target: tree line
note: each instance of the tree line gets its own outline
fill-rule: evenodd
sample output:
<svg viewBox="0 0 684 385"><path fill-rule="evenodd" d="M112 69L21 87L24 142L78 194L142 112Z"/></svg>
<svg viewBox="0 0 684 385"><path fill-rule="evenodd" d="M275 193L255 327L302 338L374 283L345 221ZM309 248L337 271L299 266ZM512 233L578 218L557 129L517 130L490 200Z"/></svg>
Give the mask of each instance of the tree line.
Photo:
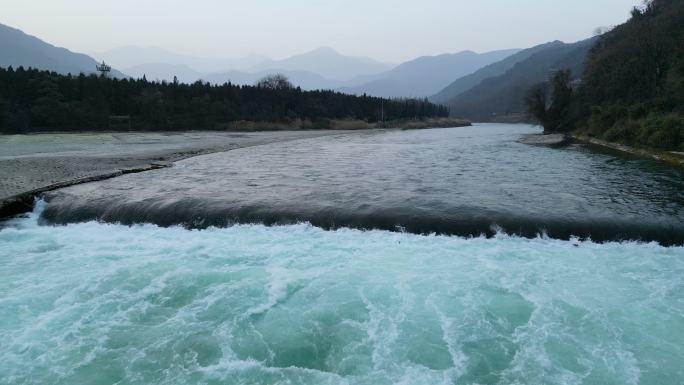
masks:
<svg viewBox="0 0 684 385"><path fill-rule="evenodd" d="M91 75L63 75L53 72L21 68L0 68L0 133L23 133L41 131L68 131L126 129L135 130L222 130L230 127L230 123L243 121L291 124L306 121L311 128L329 128L331 120L353 119L374 123L380 120L394 120L448 116L448 108L430 103L426 100L404 99L385 99L367 96L348 95L329 90L305 91L291 85L286 78L279 76L270 77L252 86L230 84L214 85L200 81L190 84L174 82L152 82L145 79L120 79Z"/></svg>
<svg viewBox="0 0 684 385"><path fill-rule="evenodd" d="M586 67L579 84L572 84L568 71L558 71L548 83L535 86L527 95L526 102L529 112L549 132L563 132L576 131L587 135L630 145L684 151L684 0L651 0L633 9L630 20L601 35L589 55Z"/></svg>

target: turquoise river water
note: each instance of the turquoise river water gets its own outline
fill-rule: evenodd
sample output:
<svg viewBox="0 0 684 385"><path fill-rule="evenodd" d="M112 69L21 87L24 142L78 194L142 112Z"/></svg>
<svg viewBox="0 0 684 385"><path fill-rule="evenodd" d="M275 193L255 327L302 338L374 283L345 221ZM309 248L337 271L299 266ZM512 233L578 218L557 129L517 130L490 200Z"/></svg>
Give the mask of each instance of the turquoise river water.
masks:
<svg viewBox="0 0 684 385"><path fill-rule="evenodd" d="M502 235L486 239L353 230L325 231L305 224L286 226L238 225L221 229L192 230L141 225L131 227L93 222L54 227L37 224L42 202L30 217L12 220L0 235L0 384L568 384L683 384L684 367L684 247L665 248L653 243L596 243L574 240L531 239Z"/></svg>
<svg viewBox="0 0 684 385"><path fill-rule="evenodd" d="M684 385L684 173L647 160L622 156L577 144L558 149L522 145L516 139L539 128L523 125L485 124L467 128L352 133L248 148L187 159L168 168L70 187L46 194L31 214L0 223L0 385L290 385L496 385Z"/></svg>

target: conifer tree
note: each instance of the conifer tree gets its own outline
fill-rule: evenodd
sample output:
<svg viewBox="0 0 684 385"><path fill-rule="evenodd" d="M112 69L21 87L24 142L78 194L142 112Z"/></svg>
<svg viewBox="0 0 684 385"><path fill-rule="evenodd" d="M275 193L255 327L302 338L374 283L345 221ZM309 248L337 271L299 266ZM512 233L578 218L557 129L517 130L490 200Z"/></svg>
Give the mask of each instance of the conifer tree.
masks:
<svg viewBox="0 0 684 385"><path fill-rule="evenodd" d="M151 130L224 129L232 122L243 121L288 123L297 120L321 123L319 129L328 126L331 119L345 119L364 120L374 124L379 118L378 111L383 104L386 120L447 116L448 112L445 107L432 104L424 100L397 99L391 100L372 97L361 97L330 91L303 91L300 87L294 88L285 79L277 80L274 87L258 86L238 86L228 83L220 86L198 81L192 84L157 82L149 82L145 77L136 80L132 79L101 78L93 75L66 76L51 72L20 68L16 70L0 68L0 97L4 102L4 118L0 124L0 132L14 132L30 130L91 130L108 129L111 115L125 115L131 117L131 128L135 130Z"/></svg>

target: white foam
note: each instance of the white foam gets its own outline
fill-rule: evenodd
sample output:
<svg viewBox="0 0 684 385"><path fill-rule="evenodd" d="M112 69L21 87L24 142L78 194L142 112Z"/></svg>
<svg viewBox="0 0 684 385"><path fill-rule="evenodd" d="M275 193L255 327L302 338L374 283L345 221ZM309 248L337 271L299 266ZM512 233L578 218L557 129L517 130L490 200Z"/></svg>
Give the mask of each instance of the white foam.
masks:
<svg viewBox="0 0 684 385"><path fill-rule="evenodd" d="M217 380L250 383L411 384L484 383L496 378L501 383L597 384L601 383L656 384L663 379L675 379L684 356L684 346L672 342L672 335L681 335L682 302L676 291L684 285L684 248L632 242L599 244L543 238L528 239L499 235L493 239L432 236L345 229L327 232L305 224L277 227L246 225L200 231L146 225L129 227L94 222L56 227L38 225L41 203L31 216L14 220L0 232L0 376L7 384L76 383L92 377L94 382L149 383L203 383ZM482 366L491 368L489 380L481 377ZM415 357L416 352L435 355Z"/></svg>

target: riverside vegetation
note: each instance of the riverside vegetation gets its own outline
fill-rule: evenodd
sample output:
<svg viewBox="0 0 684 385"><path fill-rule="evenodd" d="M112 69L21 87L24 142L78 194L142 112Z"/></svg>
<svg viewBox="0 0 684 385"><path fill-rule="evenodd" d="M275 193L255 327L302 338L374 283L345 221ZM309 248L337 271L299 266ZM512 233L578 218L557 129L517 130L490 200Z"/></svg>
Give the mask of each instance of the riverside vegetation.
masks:
<svg viewBox="0 0 684 385"><path fill-rule="evenodd" d="M365 96L354 96L332 91L306 91L293 87L286 78L277 75L266 78L254 86L240 86L231 84L213 85L202 82L187 84L176 82L151 82L145 79L119 79L82 75L62 75L52 72L12 67L0 70L0 133L24 133L40 131L72 131L121 129L130 130L206 130L307 128L316 129L338 128L345 122L363 122L372 127L378 122L443 118L448 116L448 109L425 100L407 99L387 99Z"/></svg>
<svg viewBox="0 0 684 385"><path fill-rule="evenodd" d="M684 0L652 0L633 10L629 21L600 36L590 53L586 67L579 83L571 81L571 73L567 70L558 71L547 84L538 85L531 89L526 98L526 103L531 114L548 132L568 132L632 146L678 151L684 151Z"/></svg>

